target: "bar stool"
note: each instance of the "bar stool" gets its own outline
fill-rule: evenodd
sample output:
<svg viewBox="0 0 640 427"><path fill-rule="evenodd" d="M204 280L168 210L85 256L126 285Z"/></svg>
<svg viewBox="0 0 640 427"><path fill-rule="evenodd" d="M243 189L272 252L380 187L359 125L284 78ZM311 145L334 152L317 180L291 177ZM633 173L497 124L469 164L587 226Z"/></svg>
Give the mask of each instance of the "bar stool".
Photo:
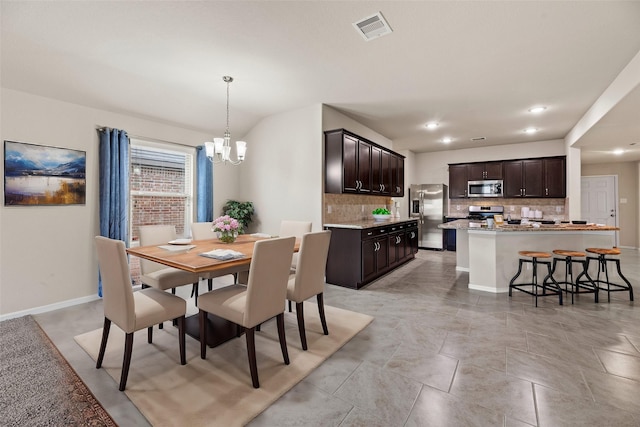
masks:
<svg viewBox="0 0 640 427"><path fill-rule="evenodd" d="M585 268L588 269L590 261L594 260L598 262L598 272L596 280L593 281L599 289L607 292L608 300L610 303L610 298L611 292L629 291L629 295L630 301L634 301L633 294L633 289L631 284L621 272L620 260L617 258L606 257L611 256L620 255L620 250L615 247L612 248L587 248L586 252L598 255L596 256L588 256L586 260L586 264ZM618 275L626 284L615 283L610 281L607 266L607 262L613 262L616 266ZM601 272L604 272L605 280L600 279ZM606 284L606 288L600 286L600 284Z"/></svg>
<svg viewBox="0 0 640 427"><path fill-rule="evenodd" d="M565 268L564 281L556 281L556 284L566 293L571 295L571 303L574 304L574 294L585 293L594 293L595 304L598 302L598 288L589 275L587 269L587 259L574 259L577 258L586 258L585 252L574 251L570 250L557 249L552 251L554 255L552 266L552 275L555 274L558 261L565 264ZM582 265L582 271L575 278L572 266L575 263ZM588 281L579 281L584 274Z"/></svg>
<svg viewBox="0 0 640 427"><path fill-rule="evenodd" d="M535 305L537 308L538 302L538 297L543 296L558 295L559 299L559 304L563 306L562 295L562 290L553 277L551 267L551 261L539 261L538 258L551 258L551 254L546 252L530 251L518 251L520 256L517 273L511 280L509 286L509 296L512 297L512 290L515 289L535 297ZM524 263L531 263L533 271L532 282L526 283L514 284L515 280L519 277L522 271L522 267ZM548 273L543 280L541 286L538 282L537 275L537 269L539 263L547 266ZM548 285L547 280L553 281L553 285ZM539 288L542 288L542 293L537 292ZM531 290L522 288L531 287Z"/></svg>

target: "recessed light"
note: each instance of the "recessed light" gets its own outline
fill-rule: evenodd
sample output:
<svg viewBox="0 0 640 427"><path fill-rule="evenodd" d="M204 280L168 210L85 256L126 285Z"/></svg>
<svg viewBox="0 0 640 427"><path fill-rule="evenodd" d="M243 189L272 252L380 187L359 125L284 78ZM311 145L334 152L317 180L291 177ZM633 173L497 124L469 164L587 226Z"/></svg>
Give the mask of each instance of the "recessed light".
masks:
<svg viewBox="0 0 640 427"><path fill-rule="evenodd" d="M437 128L440 125L436 122L430 122L426 124L425 127L432 130Z"/></svg>
<svg viewBox="0 0 640 427"><path fill-rule="evenodd" d="M622 149L617 149L613 151L613 154L618 155L622 155L625 151Z"/></svg>
<svg viewBox="0 0 640 427"><path fill-rule="evenodd" d="M442 140L443 143L448 143L452 142L452 138L450 137L444 137Z"/></svg>
<svg viewBox="0 0 640 427"><path fill-rule="evenodd" d="M539 130L535 128L530 127L532 128L527 128L523 131L528 134L533 134L537 132Z"/></svg>
<svg viewBox="0 0 640 427"><path fill-rule="evenodd" d="M546 107L544 106L534 106L536 107L531 107L528 111L535 114L540 113L546 110Z"/></svg>

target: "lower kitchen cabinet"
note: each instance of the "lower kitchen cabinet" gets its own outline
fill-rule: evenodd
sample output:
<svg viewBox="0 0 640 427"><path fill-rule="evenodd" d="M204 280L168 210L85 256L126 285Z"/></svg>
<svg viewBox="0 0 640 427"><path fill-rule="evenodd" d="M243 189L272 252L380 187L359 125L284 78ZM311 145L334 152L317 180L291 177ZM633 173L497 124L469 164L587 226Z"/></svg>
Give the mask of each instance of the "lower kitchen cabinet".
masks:
<svg viewBox="0 0 640 427"><path fill-rule="evenodd" d="M404 222L395 222L387 225L363 228L324 227L332 231L332 235L327 262L326 273L327 283L358 289L414 258L418 248L417 222L413 220Z"/></svg>

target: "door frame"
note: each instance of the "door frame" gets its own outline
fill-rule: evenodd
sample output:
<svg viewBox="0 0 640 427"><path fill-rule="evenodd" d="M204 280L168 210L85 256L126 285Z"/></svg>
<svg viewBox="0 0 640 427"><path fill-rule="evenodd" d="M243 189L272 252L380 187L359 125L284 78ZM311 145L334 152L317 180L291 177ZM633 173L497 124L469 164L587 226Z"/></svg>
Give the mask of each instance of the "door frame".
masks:
<svg viewBox="0 0 640 427"><path fill-rule="evenodd" d="M614 198L615 220L615 227L619 228L619 208L618 187L619 189L618 182L618 175L607 174L605 175L589 175L581 176L581 183L584 178L601 178L612 177L614 184L614 192L613 196ZM615 231L615 246L619 248L619 231ZM582 193L581 198L582 200Z"/></svg>

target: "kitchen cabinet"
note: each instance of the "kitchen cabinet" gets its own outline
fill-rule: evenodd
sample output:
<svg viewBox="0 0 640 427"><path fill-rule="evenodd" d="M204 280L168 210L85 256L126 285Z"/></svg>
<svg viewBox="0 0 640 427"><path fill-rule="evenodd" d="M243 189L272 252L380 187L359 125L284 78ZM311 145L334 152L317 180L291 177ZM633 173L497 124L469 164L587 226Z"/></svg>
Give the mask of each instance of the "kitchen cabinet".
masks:
<svg viewBox="0 0 640 427"><path fill-rule="evenodd" d="M503 185L505 198L518 198L522 197L533 198L541 198L544 196L543 185L543 158L536 159L516 160L503 162L504 181Z"/></svg>
<svg viewBox="0 0 640 427"><path fill-rule="evenodd" d="M352 193L378 195L388 195L392 197L401 197L405 194L403 190L404 176L404 157L368 140L343 129L325 132L325 193Z"/></svg>
<svg viewBox="0 0 640 427"><path fill-rule="evenodd" d="M333 231L327 260L326 275L327 283L358 289L414 258L418 249L417 222L416 220L394 222L389 224L364 228L324 227Z"/></svg>
<svg viewBox="0 0 640 427"><path fill-rule="evenodd" d="M469 163L467 166L468 176L468 180L473 181L490 179L491 180L496 180L503 179L503 162L499 161L494 162L474 163Z"/></svg>
<svg viewBox="0 0 640 427"><path fill-rule="evenodd" d="M566 157L554 157L552 158L543 158L543 167L544 171L543 175L544 181L544 197L555 198L566 198Z"/></svg>
<svg viewBox="0 0 640 427"><path fill-rule="evenodd" d="M466 198L468 189L468 173L467 164L450 164L449 167L449 198L453 199L458 198Z"/></svg>

